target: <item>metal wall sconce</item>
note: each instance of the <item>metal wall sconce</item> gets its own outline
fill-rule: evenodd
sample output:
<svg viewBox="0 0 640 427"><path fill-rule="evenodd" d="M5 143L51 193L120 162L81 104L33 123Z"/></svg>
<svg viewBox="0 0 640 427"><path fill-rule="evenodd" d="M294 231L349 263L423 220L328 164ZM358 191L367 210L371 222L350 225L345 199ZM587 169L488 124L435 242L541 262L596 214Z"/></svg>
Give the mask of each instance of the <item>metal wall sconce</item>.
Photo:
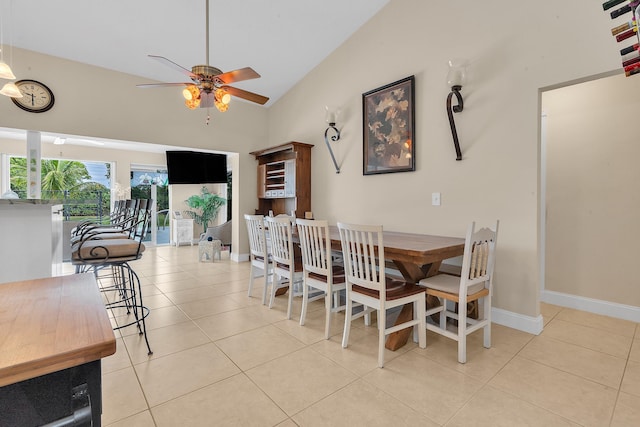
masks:
<svg viewBox="0 0 640 427"><path fill-rule="evenodd" d="M460 147L456 128L453 113L457 113L462 112L464 107L463 98L460 92L466 79L466 62L461 60L449 60L449 71L447 77L447 83L451 90L447 98L446 105L447 111L456 153L456 160L458 161L462 160L462 155ZM452 106L452 98L455 94L457 101L457 105Z"/></svg>
<svg viewBox="0 0 640 427"><path fill-rule="evenodd" d="M339 174L340 170L329 142L329 132L331 131L335 134L330 137L333 142L340 140L340 130L336 128L336 120L338 113L338 111L331 109L327 106L325 106L326 112L326 117L325 119L328 124L329 125L325 131L324 138L336 170L336 173Z"/></svg>

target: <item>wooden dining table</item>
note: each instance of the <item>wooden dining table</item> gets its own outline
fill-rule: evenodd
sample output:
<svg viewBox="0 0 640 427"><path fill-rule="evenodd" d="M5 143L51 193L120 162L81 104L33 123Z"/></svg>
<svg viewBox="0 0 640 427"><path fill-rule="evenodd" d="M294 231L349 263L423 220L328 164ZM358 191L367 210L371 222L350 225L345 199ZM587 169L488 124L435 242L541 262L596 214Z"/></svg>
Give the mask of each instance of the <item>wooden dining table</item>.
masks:
<svg viewBox="0 0 640 427"><path fill-rule="evenodd" d="M417 283L423 278L432 276L438 273L442 261L463 255L465 239L463 238L423 234L389 231L383 230L383 236L385 260L391 260L407 282ZM411 333L411 327L389 334L385 345L387 349L396 350L406 344ZM341 251L340 235L337 226L330 226L330 236L333 250ZM404 322L413 317L413 304L406 304L396 319L396 324ZM427 300L428 305L439 303L436 297L434 301Z"/></svg>

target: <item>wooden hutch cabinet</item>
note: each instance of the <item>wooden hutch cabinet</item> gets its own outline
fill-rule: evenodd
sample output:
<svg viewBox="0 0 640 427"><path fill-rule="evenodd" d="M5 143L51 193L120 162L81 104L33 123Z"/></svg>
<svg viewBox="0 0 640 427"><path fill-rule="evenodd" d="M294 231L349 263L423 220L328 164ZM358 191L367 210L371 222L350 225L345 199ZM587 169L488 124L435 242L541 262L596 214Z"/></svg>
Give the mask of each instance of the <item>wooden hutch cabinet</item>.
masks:
<svg viewBox="0 0 640 427"><path fill-rule="evenodd" d="M295 210L295 216L304 218L305 212L311 211L311 149L314 145L297 142L290 142L277 146L252 152L258 162L257 186L258 208L256 214L267 215L271 209L274 215L283 214L290 214Z"/></svg>

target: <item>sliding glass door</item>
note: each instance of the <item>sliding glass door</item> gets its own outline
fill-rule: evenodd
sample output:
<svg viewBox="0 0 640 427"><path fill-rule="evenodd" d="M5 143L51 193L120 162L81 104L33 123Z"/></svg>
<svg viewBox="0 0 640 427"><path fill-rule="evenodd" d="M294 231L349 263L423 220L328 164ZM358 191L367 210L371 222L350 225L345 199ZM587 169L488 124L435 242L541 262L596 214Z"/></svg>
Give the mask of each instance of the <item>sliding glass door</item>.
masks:
<svg viewBox="0 0 640 427"><path fill-rule="evenodd" d="M144 240L153 245L168 245L170 241L169 212L168 199L168 185L166 167L162 166L136 165L131 165L131 197L134 199L139 198L152 199L154 202L149 230Z"/></svg>

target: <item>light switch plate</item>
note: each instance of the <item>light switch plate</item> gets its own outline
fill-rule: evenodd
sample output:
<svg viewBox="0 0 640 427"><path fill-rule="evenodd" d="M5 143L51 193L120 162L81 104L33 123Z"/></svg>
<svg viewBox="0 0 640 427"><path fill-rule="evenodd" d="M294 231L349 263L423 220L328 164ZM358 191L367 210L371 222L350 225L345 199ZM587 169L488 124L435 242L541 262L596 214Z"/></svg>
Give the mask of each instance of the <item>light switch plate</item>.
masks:
<svg viewBox="0 0 640 427"><path fill-rule="evenodd" d="M438 192L434 193L432 193L432 205L435 206L440 206L441 204L441 194Z"/></svg>

